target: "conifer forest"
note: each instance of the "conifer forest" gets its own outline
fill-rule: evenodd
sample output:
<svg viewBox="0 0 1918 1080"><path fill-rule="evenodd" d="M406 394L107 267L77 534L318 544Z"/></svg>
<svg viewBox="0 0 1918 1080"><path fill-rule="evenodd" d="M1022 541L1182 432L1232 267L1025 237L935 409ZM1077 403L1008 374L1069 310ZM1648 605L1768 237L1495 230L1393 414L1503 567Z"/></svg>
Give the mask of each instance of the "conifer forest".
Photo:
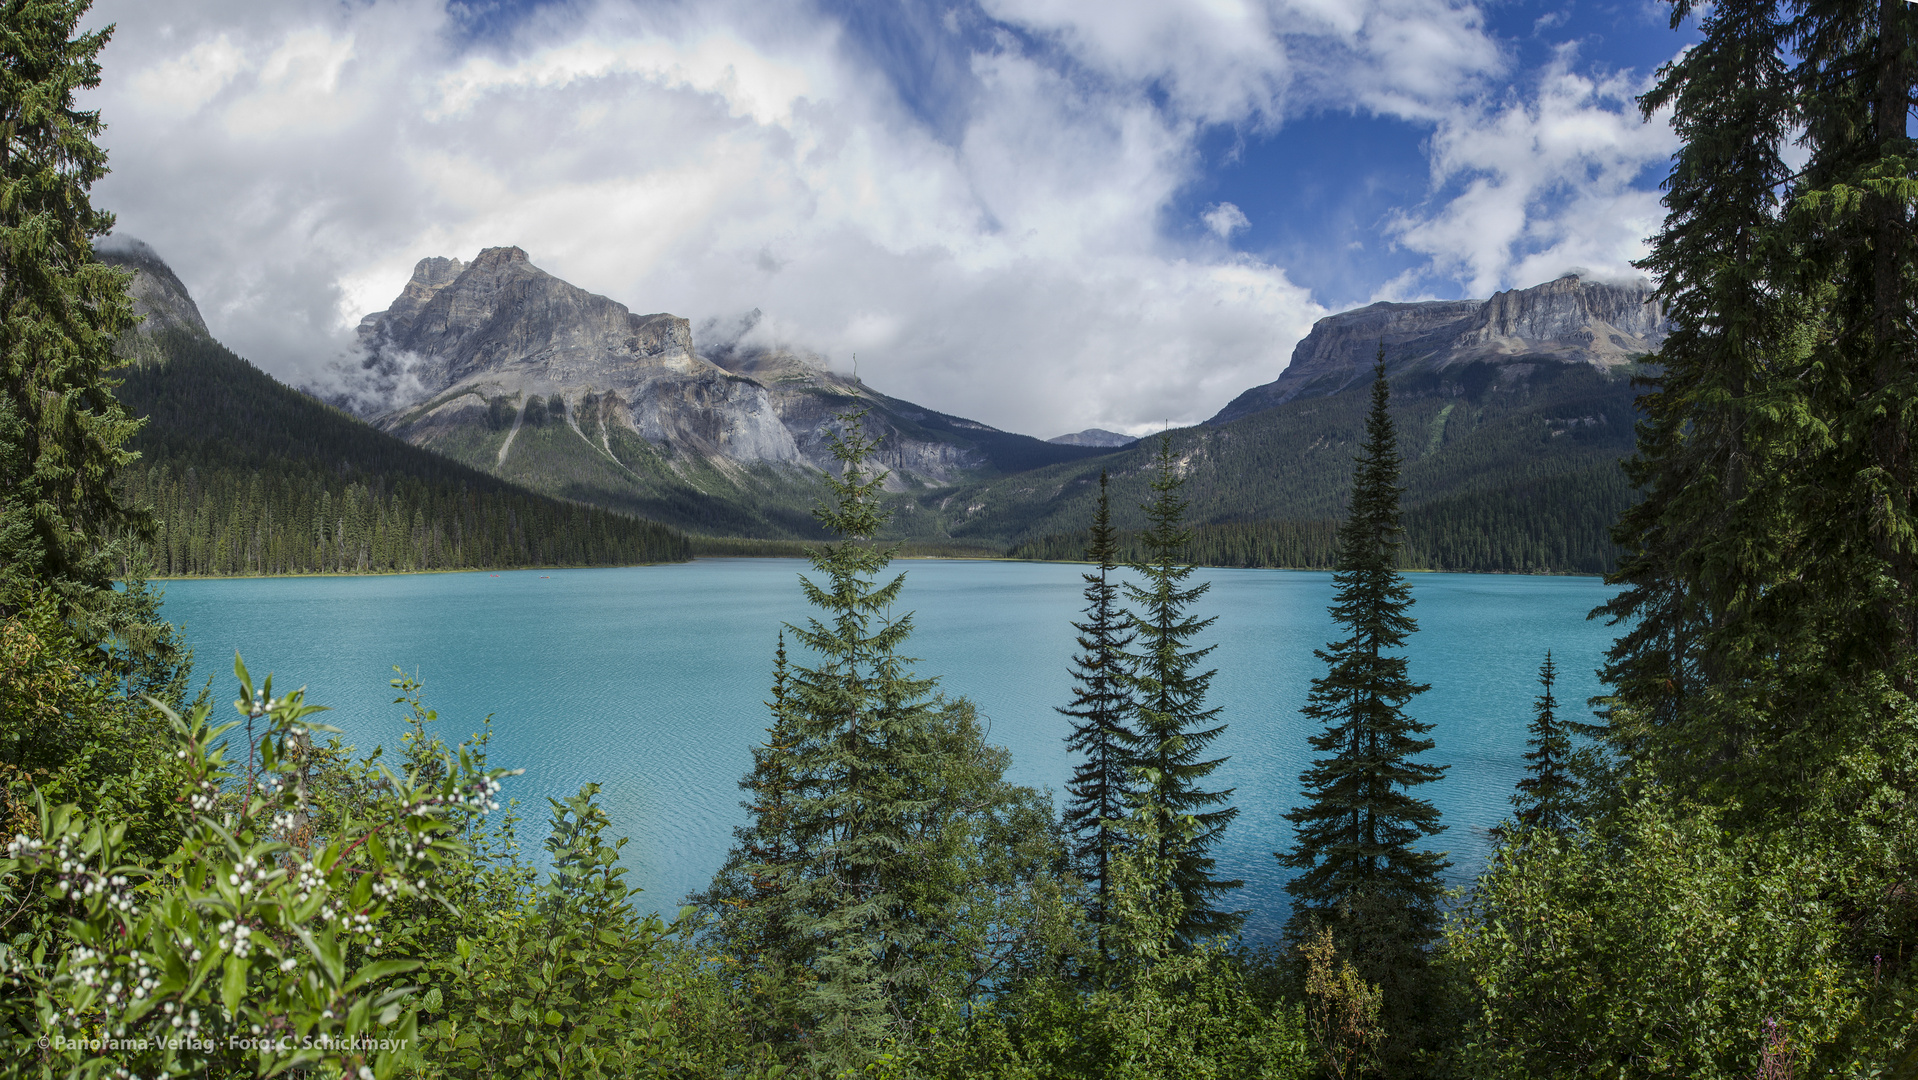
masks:
<svg viewBox="0 0 1918 1080"><path fill-rule="evenodd" d="M522 818L488 733L448 742L428 688L402 674L391 690L407 721L401 746L362 755L325 722L326 686L297 690L192 651L163 617L150 576L615 564L688 559L692 541L661 525L545 498L394 441L369 459L313 470L289 446L328 438L330 408L298 395L260 411L308 420L190 448L143 435L141 417L205 403L167 395L198 366L200 393L271 394L222 350L177 341L163 362L128 349L130 275L94 257L114 218L90 194L107 169L100 114L81 108L110 31L86 29L87 0L3 0L0 10L0 910L0 1077L593 1077L1061 1080L1068 1078L1918 1078L1918 149L1906 121L1918 90L1918 7L1895 0L1672 1L1671 21L1696 20L1701 41L1660 70L1638 106L1671 117L1679 139L1647 263L1676 328L1641 376L1635 449L1591 512L1611 514L1610 544L1551 558L1613 565L1604 695L1567 700L1550 641L1539 641L1524 770L1490 860L1448 893L1447 822L1425 793L1442 776L1420 696L1455 673L1412 666L1404 648L1420 632L1407 567L1542 559L1518 535L1499 553L1455 550L1451 524L1499 505L1410 512L1383 343L1340 511L1309 522L1197 526L1171 438L1156 441L1144 498L1121 508L1102 474L1080 520L1028 553L1083 562L1067 700L1032 703L1056 721L1073 776L1058 798L1014 783L975 706L911 661L911 592L887 542L886 475L857 411L841 417L800 588L811 616L779 628L762 737L739 784L744 819L719 871L680 911L655 912L628 882L597 784ZM1208 587L1190 576L1199 563L1331 566L1335 599L1302 716L1313 730L1298 803L1264 842L1290 878L1281 936L1247 943L1240 886L1214 860L1245 795L1221 784Z"/></svg>

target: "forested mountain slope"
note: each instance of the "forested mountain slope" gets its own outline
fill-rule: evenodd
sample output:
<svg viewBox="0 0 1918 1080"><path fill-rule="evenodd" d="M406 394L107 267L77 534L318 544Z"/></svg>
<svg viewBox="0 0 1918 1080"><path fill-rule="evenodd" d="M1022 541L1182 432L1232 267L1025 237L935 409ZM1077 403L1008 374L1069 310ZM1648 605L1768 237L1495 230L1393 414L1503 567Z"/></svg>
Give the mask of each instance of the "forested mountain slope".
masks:
<svg viewBox="0 0 1918 1080"><path fill-rule="evenodd" d="M1407 565L1485 571L1604 571L1612 559L1608 525L1634 497L1617 464L1632 449L1635 408L1630 366L1603 371L1591 364L1533 359L1513 366L1474 362L1441 370L1407 370L1393 379L1393 410L1406 460ZM1361 389L1295 400L1229 422L1168 433L1188 481L1192 521L1199 525L1194 558L1221 565L1329 566L1333 521L1341 513L1362 424L1365 397ZM1122 529L1140 529L1154 439L1106 458L966 487L928 502L950 518L953 537L1003 538L1031 557L1077 558L1080 531L1090 516L1101 467L1112 472L1114 519Z"/></svg>
<svg viewBox="0 0 1918 1080"><path fill-rule="evenodd" d="M154 574L275 573L620 564L685 559L691 554L686 536L662 525L536 494L400 441L277 381L211 339L179 280L147 248L126 246L101 257L136 271L133 294L146 323L125 344L138 361L122 372L117 395L131 413L148 419L133 445L142 458L123 475L128 491L155 510L157 533L151 552Z"/></svg>

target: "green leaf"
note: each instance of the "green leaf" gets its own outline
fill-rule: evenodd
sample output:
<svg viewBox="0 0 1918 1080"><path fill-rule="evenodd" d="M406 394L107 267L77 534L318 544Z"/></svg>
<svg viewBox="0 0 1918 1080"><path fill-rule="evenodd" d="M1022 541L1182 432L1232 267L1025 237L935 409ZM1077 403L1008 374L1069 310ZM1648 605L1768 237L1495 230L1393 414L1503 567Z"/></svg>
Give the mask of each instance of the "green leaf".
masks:
<svg viewBox="0 0 1918 1080"><path fill-rule="evenodd" d="M544 1021L547 1025L554 1026L558 1026L564 1022L563 1016L557 1011L553 1011L549 1010L544 1017Z"/></svg>
<svg viewBox="0 0 1918 1080"><path fill-rule="evenodd" d="M366 965L357 971L342 989L342 994L351 993L363 986L376 982L394 974L414 970L423 965L418 960L381 960Z"/></svg>
<svg viewBox="0 0 1918 1080"><path fill-rule="evenodd" d="M229 956L225 962L224 973L221 989L222 999L229 1016L237 1017L246 993L248 966L247 960L237 956Z"/></svg>

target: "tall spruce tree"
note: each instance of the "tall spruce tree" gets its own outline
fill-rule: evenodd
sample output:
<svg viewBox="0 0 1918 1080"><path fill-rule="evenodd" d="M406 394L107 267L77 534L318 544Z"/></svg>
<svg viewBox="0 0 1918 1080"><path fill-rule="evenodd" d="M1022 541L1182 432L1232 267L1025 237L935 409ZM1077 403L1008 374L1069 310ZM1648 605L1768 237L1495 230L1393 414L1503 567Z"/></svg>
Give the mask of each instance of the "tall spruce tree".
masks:
<svg viewBox="0 0 1918 1080"><path fill-rule="evenodd" d="M1644 266L1658 276L1659 296L1673 327L1658 356L1659 374L1644 380L1637 452L1626 473L1646 496L1622 515L1614 536L1625 552L1612 580L1627 587L1601 611L1626 628L1609 655L1605 678L1615 689L1608 738L1628 762L1656 756L1665 778L1694 793L1743 753L1751 726L1743 709L1718 709L1707 690L1734 655L1713 642L1713 626L1739 620L1738 609L1771 595L1793 606L1806 598L1782 570L1796 530L1786 486L1778 483L1810 449L1805 429L1790 419L1807 415L1797 379L1768 380L1767 370L1802 361L1803 347L1789 347L1791 326L1816 299L1780 289L1791 245L1782 243L1786 193L1793 173L1783 154L1798 111L1784 49L1790 37L1789 14L1773 3L1716 4L1700 25L1702 40L1660 71L1658 84L1640 102L1647 116L1667 108L1683 142L1666 185L1668 217ZM1674 28L1693 11L1689 2L1673 8ZM1754 527L1772 534L1763 544L1750 542Z"/></svg>
<svg viewBox="0 0 1918 1080"><path fill-rule="evenodd" d="M90 205L89 187L107 173L105 151L95 143L103 128L98 112L76 107L75 92L99 85L98 55L112 28L77 34L88 0L8 0L0 10L0 357L0 590L14 595L29 582L52 588L72 612L92 611L112 602L110 587L116 563L107 549L108 539L144 529L146 518L123 502L114 487L115 471L133 458L123 446L138 427L111 394L115 342L135 317L126 293L127 275L94 259L92 241L110 231L114 218Z"/></svg>
<svg viewBox="0 0 1918 1080"><path fill-rule="evenodd" d="M1566 725L1556 715L1558 703L1552 691L1558 673L1549 649L1538 671L1542 692L1535 700L1535 713L1529 729L1526 775L1516 783L1516 791L1511 798L1518 824L1527 828L1562 831L1570 825L1576 806L1576 784L1570 771L1571 741Z"/></svg>
<svg viewBox="0 0 1918 1080"><path fill-rule="evenodd" d="M1171 867L1168 886L1177 893L1184 910L1175 934L1182 943L1235 932L1246 913L1222 909L1218 901L1244 882L1214 877L1215 859L1209 854L1239 810L1229 804L1234 789L1205 790L1201 785L1227 758L1205 758L1206 748L1224 732L1219 707L1206 708L1205 699L1215 670L1197 671L1198 664L1217 646L1191 647L1192 640L1216 620L1191 616L1190 609L1209 589L1209 584L1185 585L1193 569L1186 555L1192 532L1183 524L1187 504L1169 436L1162 436L1154 462L1153 499L1144 506L1150 527L1139 537L1146 558L1131 567L1144 584L1124 583L1138 650L1130 655L1131 682L1137 705L1138 765L1144 771L1138 798L1158 820L1157 858ZM1187 816L1193 820L1190 829L1176 827Z"/></svg>
<svg viewBox="0 0 1918 1080"><path fill-rule="evenodd" d="M1069 798L1063 817L1075 866L1092 890L1091 919L1102 929L1107 920L1111 857L1125 841L1123 822L1131 811L1130 796L1135 786L1132 770L1139 754L1139 737L1132 725L1135 710L1126 651L1134 639L1130 617L1120 602L1120 588L1113 576L1118 567L1117 532L1111 524L1107 474L1102 470L1097 506L1085 557L1096 569L1084 574L1084 621L1073 623L1079 652L1072 660L1073 702L1056 710L1073 721L1066 743L1069 752L1080 756L1067 787Z"/></svg>
<svg viewBox="0 0 1918 1080"><path fill-rule="evenodd" d="M859 414L847 414L832 444L841 472L827 478L829 499L816 515L840 540L810 552L816 576L801 576L802 589L821 614L790 630L818 659L812 667L775 661L772 728L747 779L749 821L710 892L697 899L716 915L711 943L732 959L751 993L755 1031L787 1060L826 1076L862 1068L890 1045L913 1042L933 1015L975 999L995 982L1055 961L1064 909L1051 890L1068 861L1049 798L1004 781L1008 752L988 745L970 702L927 697L935 681L915 676L899 649L911 631L911 616L893 614L905 575L882 579L891 553L873 541L885 518L877 497L885 474L867 471L875 443L863 434Z"/></svg>
<svg viewBox="0 0 1918 1080"><path fill-rule="evenodd" d="M1436 934L1444 855L1412 846L1443 831L1438 810L1410 790L1440 778L1446 769L1413 760L1434 745L1425 735L1433 726L1406 715L1405 704L1429 687L1410 681L1406 657L1397 654L1417 625L1406 611L1413 603L1409 588L1395 567L1400 544L1400 464L1381 347L1366 425L1366 442L1353 479L1348 515L1340 529L1332 617L1347 635L1315 653L1329 668L1314 684L1302 712L1325 727L1308 741L1319 756L1301 776L1308 802L1287 814L1294 827L1295 844L1277 858L1299 873L1286 885L1295 902L1291 931L1301 936L1314 922L1333 926L1368 978L1378 981L1384 968L1407 963ZM1340 927L1361 907L1383 930Z"/></svg>
<svg viewBox="0 0 1918 1080"><path fill-rule="evenodd" d="M913 818L926 812L919 776L937 767L927 756L933 679L917 678L898 649L912 631L912 616L891 614L906 575L879 580L893 553L874 541L887 516L877 496L887 474L866 471L878 443L863 432L859 414L848 414L831 446L841 474L827 477L829 499L814 514L840 540L813 550L808 557L821 578L800 577L805 598L827 616L788 628L819 658L818 666L794 668L790 704L799 755L795 769L807 778L810 792L790 809L797 843L809 850L805 868L788 886L794 924L807 941L806 965L814 981L805 990L803 1007L813 1018L816 1040L841 1060L884 1041L898 1012L894 1006L924 928L914 924L901 902Z"/></svg>
<svg viewBox="0 0 1918 1080"><path fill-rule="evenodd" d="M1675 327L1657 357L1662 372L1642 402L1639 452L1629 471L1647 497L1622 518L1616 537L1627 553L1615 579L1628 588L1603 610L1627 628L1610 656L1612 743L1630 765L1695 798L1740 804L1734 818L1847 820L1886 786L1913 782L1863 763L1894 763L1918 679L1918 529L1909 433L1918 421L1918 255L1911 238L1918 160L1905 126L1918 75L1911 39L1918 8L1879 0L1737 2L1673 5L1674 24L1701 12L1702 41L1666 67L1642 103L1647 114L1667 109L1683 142L1666 185L1668 217L1646 261ZM1785 139L1794 137L1806 159L1798 169L1786 163Z"/></svg>

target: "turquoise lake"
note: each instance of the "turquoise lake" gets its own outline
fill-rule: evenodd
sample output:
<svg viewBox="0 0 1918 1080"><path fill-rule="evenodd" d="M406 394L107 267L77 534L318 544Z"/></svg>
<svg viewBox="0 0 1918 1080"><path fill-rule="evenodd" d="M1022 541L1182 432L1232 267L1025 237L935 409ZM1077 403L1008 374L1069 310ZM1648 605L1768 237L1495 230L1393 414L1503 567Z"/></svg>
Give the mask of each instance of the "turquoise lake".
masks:
<svg viewBox="0 0 1918 1080"><path fill-rule="evenodd" d="M382 743L397 750L402 723L388 683L395 664L419 675L449 743L494 717L493 764L527 770L505 786L527 819L521 839L535 852L545 833L547 802L596 781L616 832L630 837L625 862L649 904L671 912L717 868L742 817L736 785L764 728L775 638L782 622L803 622L810 612L798 589L801 560L719 559L659 567L366 577L166 581L165 612L197 651L198 679L215 674L216 701L232 700L231 655L239 649L256 679L273 671L278 688L303 686L362 752ZM1477 874L1521 768L1539 664L1548 647L1558 660L1561 716L1582 716L1614 629L1584 616L1612 594L1598 578L1415 573L1411 676L1432 686L1410 706L1413 715L1436 724L1430 761L1451 766L1445 778L1419 792L1439 806L1449 827L1434 846L1450 852L1457 884ZM1282 815L1295 804L1313 727L1297 712L1324 664L1312 655L1330 639L1330 573L1268 570L1197 570L1211 588L1194 613L1217 618L1200 641L1214 645L1212 697L1229 727L1213 748L1230 759L1213 777L1242 810L1217 853L1220 872L1243 879L1248 939L1269 938L1286 919L1285 877L1272 854L1292 840ZM900 610L915 613L908 652L949 696L967 695L1013 755L1012 780L1060 793L1071 766L1062 746L1067 721L1052 710L1070 699L1069 661L1083 585L1078 565L908 560Z"/></svg>

